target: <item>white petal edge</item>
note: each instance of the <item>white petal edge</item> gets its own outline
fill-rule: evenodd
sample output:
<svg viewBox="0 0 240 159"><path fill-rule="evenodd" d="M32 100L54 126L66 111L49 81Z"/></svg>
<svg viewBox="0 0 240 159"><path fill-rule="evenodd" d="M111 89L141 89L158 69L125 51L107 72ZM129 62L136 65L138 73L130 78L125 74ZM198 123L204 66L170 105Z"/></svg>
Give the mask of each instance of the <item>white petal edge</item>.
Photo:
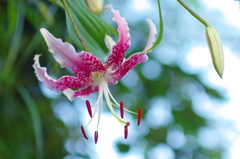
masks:
<svg viewBox="0 0 240 159"><path fill-rule="evenodd" d="M74 91L73 90L69 88L69 89L64 90L63 93L71 102L75 99L73 97Z"/></svg>
<svg viewBox="0 0 240 159"><path fill-rule="evenodd" d="M119 10L114 10L112 6L113 5L107 5L103 8L106 9L107 9L111 11L113 15L112 21L113 19L117 24L118 28L117 26L118 36L119 34L118 44L121 40L121 42L125 42L127 39L130 47L131 42L130 41L130 36L128 24L126 20L126 18L121 16Z"/></svg>
<svg viewBox="0 0 240 159"><path fill-rule="evenodd" d="M105 6L104 9L108 9L109 10L113 9L112 5L109 5L109 4Z"/></svg>
<svg viewBox="0 0 240 159"><path fill-rule="evenodd" d="M150 31L147 43L143 51L143 52L147 52L153 45L153 44L156 40L155 34L156 35L157 34L157 30L155 25L150 19L146 19L146 21L149 27Z"/></svg>
<svg viewBox="0 0 240 159"><path fill-rule="evenodd" d="M116 43L109 35L105 35L105 40L104 38L105 42L106 45L110 51L111 52L113 46L117 44Z"/></svg>
<svg viewBox="0 0 240 159"><path fill-rule="evenodd" d="M84 100L90 96L90 93L89 95L85 95L74 97L75 91L73 91L73 90L69 88L65 90L64 89L63 94L72 102L75 98L79 98L83 100Z"/></svg>
<svg viewBox="0 0 240 159"><path fill-rule="evenodd" d="M60 39L55 38L47 29L43 28L41 28L40 31L44 38L48 46L49 50L53 55L55 59L61 66L62 67L66 67L75 68L77 63L78 55L76 52L75 48L69 43L65 42L65 43Z"/></svg>
<svg viewBox="0 0 240 159"><path fill-rule="evenodd" d="M35 55L34 57L34 61L35 61L33 65L33 67L35 71L34 71L39 81L43 82L46 87L52 90L57 92L61 92L67 88L64 86L62 86L56 83L58 81L54 79L49 76L46 71L47 70L46 67L41 67L39 63L39 57L42 55Z"/></svg>

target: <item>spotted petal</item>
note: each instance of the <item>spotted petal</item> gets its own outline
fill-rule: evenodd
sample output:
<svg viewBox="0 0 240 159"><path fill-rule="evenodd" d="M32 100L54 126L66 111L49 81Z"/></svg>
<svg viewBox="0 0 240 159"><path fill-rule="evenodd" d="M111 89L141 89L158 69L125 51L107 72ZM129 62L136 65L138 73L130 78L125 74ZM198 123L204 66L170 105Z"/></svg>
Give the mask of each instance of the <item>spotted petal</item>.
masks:
<svg viewBox="0 0 240 159"><path fill-rule="evenodd" d="M128 25L125 18L121 17L119 13L119 11L114 10L111 5L108 5L105 7L112 11L113 15L114 15L113 20L115 20L117 22L118 26L119 39L117 43L112 49L111 55L107 58L106 65L105 67L107 68L111 67L112 70L114 70L118 69L121 65L124 59L126 50L130 47L130 37Z"/></svg>
<svg viewBox="0 0 240 159"><path fill-rule="evenodd" d="M71 89L67 89L63 91L64 95L68 97L67 98L71 101L72 101L76 98L78 97L85 98L89 96L90 94L98 91L98 86L92 87L94 86L89 85L91 86L88 86L87 88L80 90L74 91Z"/></svg>
<svg viewBox="0 0 240 159"><path fill-rule="evenodd" d="M128 58L121 66L118 70L111 74L112 77L110 82L109 80L108 83L109 85L112 84L116 83L130 70L138 64L144 62L148 60L148 55L147 57L146 53L142 52L140 53L136 53Z"/></svg>
<svg viewBox="0 0 240 159"><path fill-rule="evenodd" d="M81 89L87 87L85 86L92 84L89 82L81 81L77 78L72 76L65 76L61 78L58 80L56 80L51 77L47 74L46 69L45 67L41 67L39 63L39 59L40 55L35 55L34 60L35 61L33 65L33 67L35 70L36 75L39 81L43 82L45 86L54 91L61 92L67 89L68 88L74 88Z"/></svg>
<svg viewBox="0 0 240 159"><path fill-rule="evenodd" d="M76 65L78 61L78 55L76 52L76 51L72 45L68 43L63 43L61 39L58 39L53 36L49 31L44 28L41 28L40 31L42 34L49 48L49 50L53 55L56 61L63 67L75 68Z"/></svg>
<svg viewBox="0 0 240 159"><path fill-rule="evenodd" d="M76 75L76 76L82 80L89 80L87 79L92 78L92 73L95 72L102 72L100 73L106 72L106 70L104 66L100 60L99 60L94 56L89 53L83 51L79 53L78 60L76 67L72 69Z"/></svg>
<svg viewBox="0 0 240 159"><path fill-rule="evenodd" d="M79 53L76 53L76 51L72 45L68 43L63 43L61 39L59 39L55 38L52 34L42 27L40 30L49 48L49 50L53 55L56 61L63 67L68 67L73 69L75 73L83 74L87 72L87 73L96 72L101 72L105 71L105 69L103 65L100 60L99 60L94 56L89 53L83 51Z"/></svg>
<svg viewBox="0 0 240 159"><path fill-rule="evenodd" d="M150 30L148 40L146 45L143 51L144 52L136 53L131 56L125 61L123 63L120 67L120 68L110 75L111 77L112 78L108 78L108 85L116 83L130 70L138 64L143 62L147 61L148 57L146 53L147 53L148 49L150 49L155 41L155 34L157 34L156 26L154 24L151 20L148 19L146 20L148 24Z"/></svg>

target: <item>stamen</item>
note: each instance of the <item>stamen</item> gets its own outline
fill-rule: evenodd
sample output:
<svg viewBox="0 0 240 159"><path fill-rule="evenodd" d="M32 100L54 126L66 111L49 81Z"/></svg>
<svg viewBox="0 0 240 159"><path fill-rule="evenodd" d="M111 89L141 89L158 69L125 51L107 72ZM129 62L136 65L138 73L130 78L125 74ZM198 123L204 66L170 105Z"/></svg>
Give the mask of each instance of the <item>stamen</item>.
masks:
<svg viewBox="0 0 240 159"><path fill-rule="evenodd" d="M86 101L86 105L88 110L88 112L90 116L91 118L92 116L92 111L90 103L87 99Z"/></svg>
<svg viewBox="0 0 240 159"><path fill-rule="evenodd" d="M97 143L98 139L98 131L95 131L94 137L95 145Z"/></svg>
<svg viewBox="0 0 240 159"><path fill-rule="evenodd" d="M120 113L122 119L124 116L124 103L122 102L120 102Z"/></svg>
<svg viewBox="0 0 240 159"><path fill-rule="evenodd" d="M86 134L83 126L81 126L81 129L82 133L86 140L87 139L88 141L88 138Z"/></svg>
<svg viewBox="0 0 240 159"><path fill-rule="evenodd" d="M124 129L124 138L127 139L128 135L128 127L125 126Z"/></svg>
<svg viewBox="0 0 240 159"><path fill-rule="evenodd" d="M140 108L138 108L138 119L137 124L140 125L142 114L142 109Z"/></svg>
<svg viewBox="0 0 240 159"><path fill-rule="evenodd" d="M130 122L126 122L128 123L124 126L124 138L127 139L128 135L128 127L130 124Z"/></svg>

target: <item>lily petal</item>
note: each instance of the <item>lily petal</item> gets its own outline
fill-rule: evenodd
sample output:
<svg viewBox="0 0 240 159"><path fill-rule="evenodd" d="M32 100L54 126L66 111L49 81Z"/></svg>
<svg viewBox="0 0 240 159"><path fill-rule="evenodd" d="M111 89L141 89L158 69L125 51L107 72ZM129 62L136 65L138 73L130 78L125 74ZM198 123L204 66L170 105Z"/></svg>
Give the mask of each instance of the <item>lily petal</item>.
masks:
<svg viewBox="0 0 240 159"><path fill-rule="evenodd" d="M115 46L113 46L111 54L107 59L106 64L106 69L110 67L111 67L112 70L114 70L118 69L121 65L124 59L126 50L130 47L130 37L128 25L125 18L121 17L119 13L119 11L114 10L111 5L108 5L104 8L111 10L114 15L113 20L117 22L118 26L119 40Z"/></svg>
<svg viewBox="0 0 240 159"><path fill-rule="evenodd" d="M111 81L107 81L109 85L112 84L117 83L117 81L118 81L130 70L138 64L144 62L148 60L148 56L143 52L139 52L141 53L136 53L129 57L121 66L118 70L111 74Z"/></svg>
<svg viewBox="0 0 240 159"><path fill-rule="evenodd" d="M90 94L98 91L98 86L94 87L90 86L86 88L81 90L74 91L71 89L67 89L63 91L64 95L71 101L72 101L76 98L79 97L83 98L87 98Z"/></svg>
<svg viewBox="0 0 240 159"><path fill-rule="evenodd" d="M69 88L81 89L85 88L93 82L89 80L90 81L81 81L79 78L71 76L65 76L61 77L59 80L58 79L56 83L60 85L64 85L68 87Z"/></svg>
<svg viewBox="0 0 240 159"><path fill-rule="evenodd" d="M105 40L104 38L105 42L105 43L109 50L111 51L114 45L116 45L116 43L109 35L105 35Z"/></svg>
<svg viewBox="0 0 240 159"><path fill-rule="evenodd" d="M42 34L49 48L49 50L53 55L56 61L63 67L75 68L77 63L78 55L76 52L76 51L72 45L68 43L63 43L61 39L58 39L53 36L49 31L44 28L41 28L40 31Z"/></svg>
<svg viewBox="0 0 240 159"><path fill-rule="evenodd" d="M103 65L100 60L99 60L94 56L89 53L83 51L78 54L72 45L66 42L67 43L63 43L61 39L58 39L53 36L49 31L43 28L40 29L40 30L49 48L49 50L53 55L55 59L61 66L62 67L67 67L71 68L77 72L79 72L79 70L81 70L80 72L101 72L105 71L105 69Z"/></svg>
<svg viewBox="0 0 240 159"><path fill-rule="evenodd" d="M155 35L157 34L157 30L155 24L149 19L146 20L146 21L149 27L150 31L147 43L143 51L143 52L147 52L152 46L155 41L156 41Z"/></svg>
<svg viewBox="0 0 240 159"><path fill-rule="evenodd" d="M34 61L33 67L35 71L37 77L39 81L43 82L46 87L52 90L57 92L61 92L67 89L68 88L83 88L84 85L86 85L86 83L81 83L81 81L77 80L76 77L69 76L65 76L58 80L56 80L51 77L47 74L47 70L46 67L41 67L39 63L39 59L40 55L35 55L34 58L35 63Z"/></svg>
<svg viewBox="0 0 240 159"><path fill-rule="evenodd" d="M91 75L92 72L102 72L100 73L106 72L106 70L104 66L101 61L91 54L83 51L81 52L80 52L78 57L78 61L76 65L76 67L72 68L72 69L76 75L76 76L82 80L87 80L88 78L92 78Z"/></svg>

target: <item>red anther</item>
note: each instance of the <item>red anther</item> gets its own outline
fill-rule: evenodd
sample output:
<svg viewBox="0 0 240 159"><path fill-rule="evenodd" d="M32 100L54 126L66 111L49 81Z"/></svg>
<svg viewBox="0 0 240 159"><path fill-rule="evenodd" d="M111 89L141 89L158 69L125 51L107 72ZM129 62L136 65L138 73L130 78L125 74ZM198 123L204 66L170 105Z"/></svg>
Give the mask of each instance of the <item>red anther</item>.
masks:
<svg viewBox="0 0 240 159"><path fill-rule="evenodd" d="M97 143L98 139L98 131L95 131L94 137L95 145Z"/></svg>
<svg viewBox="0 0 240 159"><path fill-rule="evenodd" d="M90 116L91 118L92 116L92 111L90 103L87 99L86 101L86 105L88 110L88 112Z"/></svg>
<svg viewBox="0 0 240 159"><path fill-rule="evenodd" d="M88 141L88 138L86 134L83 126L81 126L81 129L82 133L86 140L87 139Z"/></svg>
<svg viewBox="0 0 240 159"><path fill-rule="evenodd" d="M138 119L137 124L140 125L142 115L142 111L141 108L138 108Z"/></svg>
<svg viewBox="0 0 240 159"><path fill-rule="evenodd" d="M127 139L128 135L128 126L130 125L130 121L129 123L128 121L124 127L124 138Z"/></svg>
<svg viewBox="0 0 240 159"><path fill-rule="evenodd" d="M120 113L122 119L124 116L124 103L122 102L120 102Z"/></svg>
<svg viewBox="0 0 240 159"><path fill-rule="evenodd" d="M125 125L124 130L124 138L127 139L128 135L128 125Z"/></svg>

